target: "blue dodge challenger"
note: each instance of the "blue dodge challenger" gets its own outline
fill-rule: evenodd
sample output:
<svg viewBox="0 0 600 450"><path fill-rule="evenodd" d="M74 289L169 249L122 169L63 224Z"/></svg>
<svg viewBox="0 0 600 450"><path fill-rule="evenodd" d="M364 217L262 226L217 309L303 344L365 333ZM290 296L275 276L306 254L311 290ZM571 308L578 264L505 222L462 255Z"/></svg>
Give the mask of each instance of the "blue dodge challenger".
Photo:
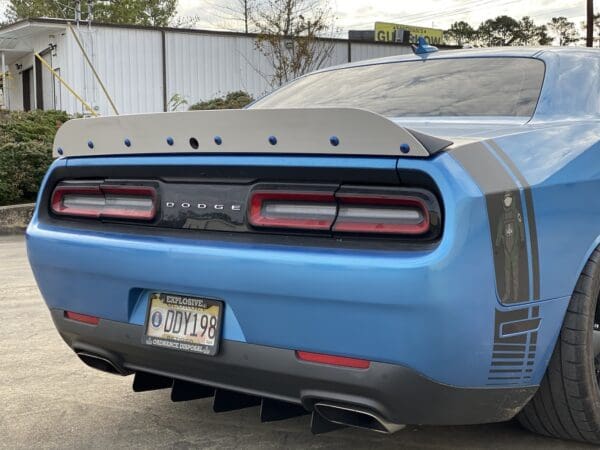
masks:
<svg viewBox="0 0 600 450"><path fill-rule="evenodd" d="M600 444L600 123L600 52L596 50L513 48L424 53L355 63L308 74L243 109L121 116L68 121L58 132L53 150L57 158L45 177L27 235L28 258L59 334L84 363L94 368L122 375L134 374L134 391L170 388L173 402L212 397L216 413L258 405L263 422L312 413L311 426L315 434L348 425L388 433L410 424L471 424L504 421L516 416L526 428L550 436Z"/></svg>

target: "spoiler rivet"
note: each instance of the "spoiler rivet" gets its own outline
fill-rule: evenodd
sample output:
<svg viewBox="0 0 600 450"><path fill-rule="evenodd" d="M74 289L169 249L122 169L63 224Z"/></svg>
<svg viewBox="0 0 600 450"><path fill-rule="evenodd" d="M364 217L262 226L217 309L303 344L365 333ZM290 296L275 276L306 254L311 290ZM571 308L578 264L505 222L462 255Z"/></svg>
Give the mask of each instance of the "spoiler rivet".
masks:
<svg viewBox="0 0 600 450"><path fill-rule="evenodd" d="M339 145L340 141L338 137L336 136L331 136L330 138L330 142L332 146L337 147Z"/></svg>
<svg viewBox="0 0 600 450"><path fill-rule="evenodd" d="M277 143L278 142L276 137L274 136L269 136L268 140L271 145L276 145Z"/></svg>
<svg viewBox="0 0 600 450"><path fill-rule="evenodd" d="M63 155L63 149L59 147L58 149L57 147L57 152L59 155Z"/></svg>
<svg viewBox="0 0 600 450"><path fill-rule="evenodd" d="M214 138L214 142L216 145L220 145L222 144L222 140L221 136L215 136Z"/></svg>
<svg viewBox="0 0 600 450"><path fill-rule="evenodd" d="M166 141L168 145L172 146L174 144L174 140L171 136L167 137Z"/></svg>
<svg viewBox="0 0 600 450"><path fill-rule="evenodd" d="M95 148L94 147L94 143L90 140L89 142L88 140L87 146L91 149Z"/></svg>
<svg viewBox="0 0 600 450"><path fill-rule="evenodd" d="M410 148L409 144L403 143L402 145L401 143L400 149L402 153L406 153L405 154L410 152Z"/></svg>
<svg viewBox="0 0 600 450"><path fill-rule="evenodd" d="M127 147L130 147L131 145L131 140L128 138L127 137L124 141L124 145Z"/></svg>

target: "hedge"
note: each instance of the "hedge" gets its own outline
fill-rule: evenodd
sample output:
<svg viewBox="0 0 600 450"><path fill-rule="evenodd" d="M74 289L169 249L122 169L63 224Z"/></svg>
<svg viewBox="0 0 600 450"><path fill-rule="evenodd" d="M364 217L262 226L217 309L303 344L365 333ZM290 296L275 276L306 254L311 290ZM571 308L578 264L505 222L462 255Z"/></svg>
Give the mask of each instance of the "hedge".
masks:
<svg viewBox="0 0 600 450"><path fill-rule="evenodd" d="M58 111L46 111L12 112L0 111L0 206L30 202L35 201L39 187L44 175L52 161L52 147L55 134L59 127L70 118L67 113ZM236 91L222 97L194 104L188 109L193 110L236 109L242 108L252 102L253 98L248 93L241 91Z"/></svg>
<svg viewBox="0 0 600 450"><path fill-rule="evenodd" d="M52 145L57 129L70 118L66 113L57 111L33 111L29 112L0 112L0 206L35 201L39 187L44 175L52 161Z"/></svg>
<svg viewBox="0 0 600 450"><path fill-rule="evenodd" d="M240 109L251 103L254 100L251 95L243 91L236 91L228 94L223 97L216 98L206 101L197 103L190 106L189 110L204 110L227 109Z"/></svg>

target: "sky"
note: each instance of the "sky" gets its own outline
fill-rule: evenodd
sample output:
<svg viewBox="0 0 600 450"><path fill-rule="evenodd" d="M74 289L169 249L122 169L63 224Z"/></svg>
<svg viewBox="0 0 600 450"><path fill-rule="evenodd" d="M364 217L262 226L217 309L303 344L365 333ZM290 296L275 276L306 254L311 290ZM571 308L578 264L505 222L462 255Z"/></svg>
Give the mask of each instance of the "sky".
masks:
<svg viewBox="0 0 600 450"><path fill-rule="evenodd" d="M336 17L336 26L344 34L350 29L373 29L374 21L382 21L447 29L453 22L463 20L476 27L484 20L501 15L507 15L517 18L528 16L532 17L536 23L545 24L554 16L565 16L578 25L585 20L585 0L421 0L417 1L385 0L329 0ZM179 0L179 15L184 16L199 16L198 28L232 28L222 20L214 17L219 15L214 6L219 0Z"/></svg>

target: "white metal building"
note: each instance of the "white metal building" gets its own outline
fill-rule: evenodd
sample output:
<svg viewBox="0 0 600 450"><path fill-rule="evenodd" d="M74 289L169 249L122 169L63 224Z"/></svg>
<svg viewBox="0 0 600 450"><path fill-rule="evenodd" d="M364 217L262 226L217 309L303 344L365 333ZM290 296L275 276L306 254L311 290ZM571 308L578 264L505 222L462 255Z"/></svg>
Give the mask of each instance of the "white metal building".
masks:
<svg viewBox="0 0 600 450"><path fill-rule="evenodd" d="M183 96L190 104L243 89L256 97L268 92L269 87L264 75L270 70L267 61L255 48L255 36L237 33L184 29L96 24L89 27L83 21L77 29L86 50L121 114L165 111L169 109L169 100L175 93ZM36 52L82 97L102 115L112 115L112 109L86 62L65 20L51 19L29 19L0 28L0 64L5 63L0 72L8 72L0 100L4 108L12 110L57 109L73 113L85 113L83 106L34 56ZM336 40L326 66L378 57L409 53L411 49L403 45Z"/></svg>

